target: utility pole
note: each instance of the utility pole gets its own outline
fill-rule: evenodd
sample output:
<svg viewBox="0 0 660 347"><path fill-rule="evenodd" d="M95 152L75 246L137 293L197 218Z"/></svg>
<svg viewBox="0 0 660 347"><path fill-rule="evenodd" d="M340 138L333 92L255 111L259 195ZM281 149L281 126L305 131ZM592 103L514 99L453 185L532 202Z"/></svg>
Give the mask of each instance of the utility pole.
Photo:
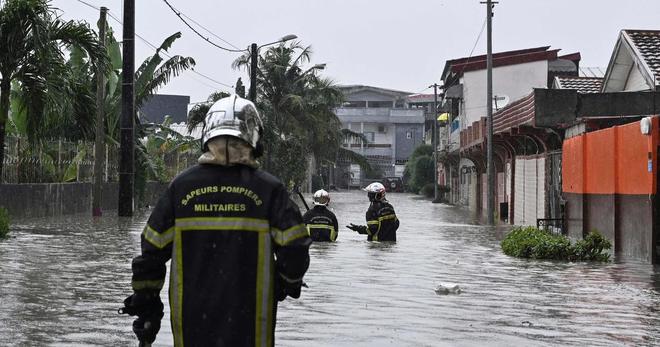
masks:
<svg viewBox="0 0 660 347"><path fill-rule="evenodd" d="M119 175L119 191L118 212L119 216L132 216L134 208L134 117L135 113L134 94L134 48L135 26L135 0L124 0L123 46L122 89L122 110L120 124L120 150Z"/></svg>
<svg viewBox="0 0 660 347"><path fill-rule="evenodd" d="M103 165L105 161L105 130L104 132L105 118L104 102L105 96L105 79L104 72L101 66L97 64L96 71L96 76L97 87L96 98L96 108L97 106L96 117L95 148L93 199L93 216L98 217L102 215L101 202L102 194L103 172ZM99 29L99 39L101 47L105 50L107 8L102 6L100 10Z"/></svg>
<svg viewBox="0 0 660 347"><path fill-rule="evenodd" d="M491 0L486 0L487 32L487 108L487 175L488 179L487 196L487 221L488 225L494 225L494 211L495 199L494 195L495 189L495 177L493 157L493 113L492 106L493 102L492 79L492 67L493 63L492 58L492 28L493 6L498 2L494 2Z"/></svg>
<svg viewBox="0 0 660 347"><path fill-rule="evenodd" d="M433 203L440 203L439 197L438 176L438 153L437 149L439 140L438 127L438 119L437 121L438 113L438 96L437 92L438 84L434 82L433 86L434 90L433 115L433 134L432 138L433 146L434 176L434 198Z"/></svg>
<svg viewBox="0 0 660 347"><path fill-rule="evenodd" d="M252 102L256 102L257 89L257 80L258 58L258 47L256 43L251 43L250 54L251 55L250 62L250 81L249 98Z"/></svg>

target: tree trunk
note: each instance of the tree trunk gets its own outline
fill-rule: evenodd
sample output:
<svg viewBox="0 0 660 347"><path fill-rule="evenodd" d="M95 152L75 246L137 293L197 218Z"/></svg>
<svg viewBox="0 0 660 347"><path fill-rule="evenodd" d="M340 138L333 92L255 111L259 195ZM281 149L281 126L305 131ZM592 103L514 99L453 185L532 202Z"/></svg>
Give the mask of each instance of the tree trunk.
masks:
<svg viewBox="0 0 660 347"><path fill-rule="evenodd" d="M2 175L4 163L5 138L6 134L6 125L8 117L9 112L9 108L11 83L8 78L3 78L0 82L0 184L2 184Z"/></svg>

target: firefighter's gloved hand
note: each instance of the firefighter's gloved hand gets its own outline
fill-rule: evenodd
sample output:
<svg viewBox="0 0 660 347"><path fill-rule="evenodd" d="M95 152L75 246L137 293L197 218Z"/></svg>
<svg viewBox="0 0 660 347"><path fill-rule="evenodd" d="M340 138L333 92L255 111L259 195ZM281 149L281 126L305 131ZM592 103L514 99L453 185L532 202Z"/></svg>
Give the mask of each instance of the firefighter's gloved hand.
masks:
<svg viewBox="0 0 660 347"><path fill-rule="evenodd" d="M150 317L160 314L162 315L164 306L157 291L149 290L145 290L143 291L137 291L133 294L124 300L124 307L119 310L119 314L128 314L129 316Z"/></svg>
<svg viewBox="0 0 660 347"><path fill-rule="evenodd" d="M118 311L120 313L138 317L133 323L133 330L140 342L150 344L154 341L157 334L160 328L160 323L163 316L163 312L164 306L157 291L149 290L137 291L132 295L128 297L124 300L124 307Z"/></svg>
<svg viewBox="0 0 660 347"><path fill-rule="evenodd" d="M346 227L361 234L366 234L367 232L367 226L363 225L356 225L352 223L346 226Z"/></svg>
<svg viewBox="0 0 660 347"><path fill-rule="evenodd" d="M145 344L150 345L155 341L157 334L160 328L161 321L163 314L162 312L158 314L151 317L140 317L133 322L133 331L137 337L141 344Z"/></svg>
<svg viewBox="0 0 660 347"><path fill-rule="evenodd" d="M278 301L282 301L288 296L296 299L300 297L301 292L301 288L303 284L302 280L292 282L287 280L280 274L276 277L275 284L275 297Z"/></svg>

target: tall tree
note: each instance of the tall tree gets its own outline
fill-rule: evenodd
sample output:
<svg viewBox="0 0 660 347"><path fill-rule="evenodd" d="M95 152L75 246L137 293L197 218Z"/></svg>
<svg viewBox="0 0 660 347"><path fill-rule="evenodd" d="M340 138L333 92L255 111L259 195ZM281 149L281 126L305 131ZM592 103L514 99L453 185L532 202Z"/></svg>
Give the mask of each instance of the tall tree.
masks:
<svg viewBox="0 0 660 347"><path fill-rule="evenodd" d="M75 94L66 78L68 72L63 46L76 45L86 52L92 59L92 64L105 64L106 60L105 52L101 47L94 32L86 23L62 20L47 0L6 0L0 11L0 74L2 78L0 82L0 175L2 174L6 128L10 106L10 92L14 80L26 101L21 105L27 117L28 138L33 142L48 128L43 119L45 112L65 113L69 97Z"/></svg>
<svg viewBox="0 0 660 347"><path fill-rule="evenodd" d="M349 138L364 140L363 136L341 129L341 123L333 110L342 103L343 96L332 80L319 76L318 72L325 65L314 65L310 67L312 51L310 46L302 46L299 42L281 44L268 49L259 58L257 75L258 79L258 105L264 116L264 141L266 152L266 168L282 179L287 184L300 184L307 176L309 156L304 154L312 154L318 162L330 162L334 163L343 158L368 166L366 160L358 154L342 147L342 143ZM247 54L238 58L233 64L234 68L249 67L250 56Z"/></svg>

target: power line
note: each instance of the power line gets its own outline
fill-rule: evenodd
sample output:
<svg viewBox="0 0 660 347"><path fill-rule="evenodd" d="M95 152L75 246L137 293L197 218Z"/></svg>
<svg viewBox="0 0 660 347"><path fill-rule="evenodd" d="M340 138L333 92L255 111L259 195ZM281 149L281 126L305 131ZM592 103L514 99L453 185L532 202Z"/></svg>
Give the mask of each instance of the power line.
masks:
<svg viewBox="0 0 660 347"><path fill-rule="evenodd" d="M89 3L82 0L77 0L78 2L83 4L98 11L100 11L100 8L97 7Z"/></svg>
<svg viewBox="0 0 660 347"><path fill-rule="evenodd" d="M172 11L172 12L176 14L178 18L196 34L210 44L218 48L229 52L242 53L248 51L245 49L230 49L219 45L213 42L207 37L204 36L198 31L189 24L183 17L182 13L174 8L167 0L163 0ZM227 42L224 39L222 40Z"/></svg>
<svg viewBox="0 0 660 347"><path fill-rule="evenodd" d="M192 67L190 71L197 75L217 84L226 87L231 89L229 90L233 90L233 86L216 80L197 71ZM142 42L156 50L159 48L153 44L140 35L135 32L135 36L139 38ZM100 8L82 0L75 0L97 11L100 11ZM118 24L123 25L123 22L115 16L108 9L108 16L118 23ZM197 81L209 87L216 88L205 82L195 79ZM167 56L169 59L173 57L166 52L161 51L163 55Z"/></svg>
<svg viewBox="0 0 660 347"><path fill-rule="evenodd" d="M467 59L466 60L464 64L463 62L463 68L461 69L461 73L463 73L473 54L475 49L478 44L483 33L486 25L487 23L487 19L485 19L483 23L480 31Z"/></svg>
<svg viewBox="0 0 660 347"><path fill-rule="evenodd" d="M215 37L229 45L238 50L242 50L240 48L236 46L219 36L208 29L198 22L183 13L180 14L197 25L201 28Z"/></svg>
<svg viewBox="0 0 660 347"><path fill-rule="evenodd" d="M193 68L191 68L190 71L197 75L217 84L226 87L231 89L229 90L233 90L233 86L216 80L208 76L197 71ZM135 32L135 36L139 38L142 42L156 50L160 49L159 48L140 35ZM109 11L107 12L110 17L121 25L124 24ZM173 57L166 52L162 50L161 51L162 54L169 58ZM205 82L204 84L208 86ZM82 0L77 0L80 1Z"/></svg>

